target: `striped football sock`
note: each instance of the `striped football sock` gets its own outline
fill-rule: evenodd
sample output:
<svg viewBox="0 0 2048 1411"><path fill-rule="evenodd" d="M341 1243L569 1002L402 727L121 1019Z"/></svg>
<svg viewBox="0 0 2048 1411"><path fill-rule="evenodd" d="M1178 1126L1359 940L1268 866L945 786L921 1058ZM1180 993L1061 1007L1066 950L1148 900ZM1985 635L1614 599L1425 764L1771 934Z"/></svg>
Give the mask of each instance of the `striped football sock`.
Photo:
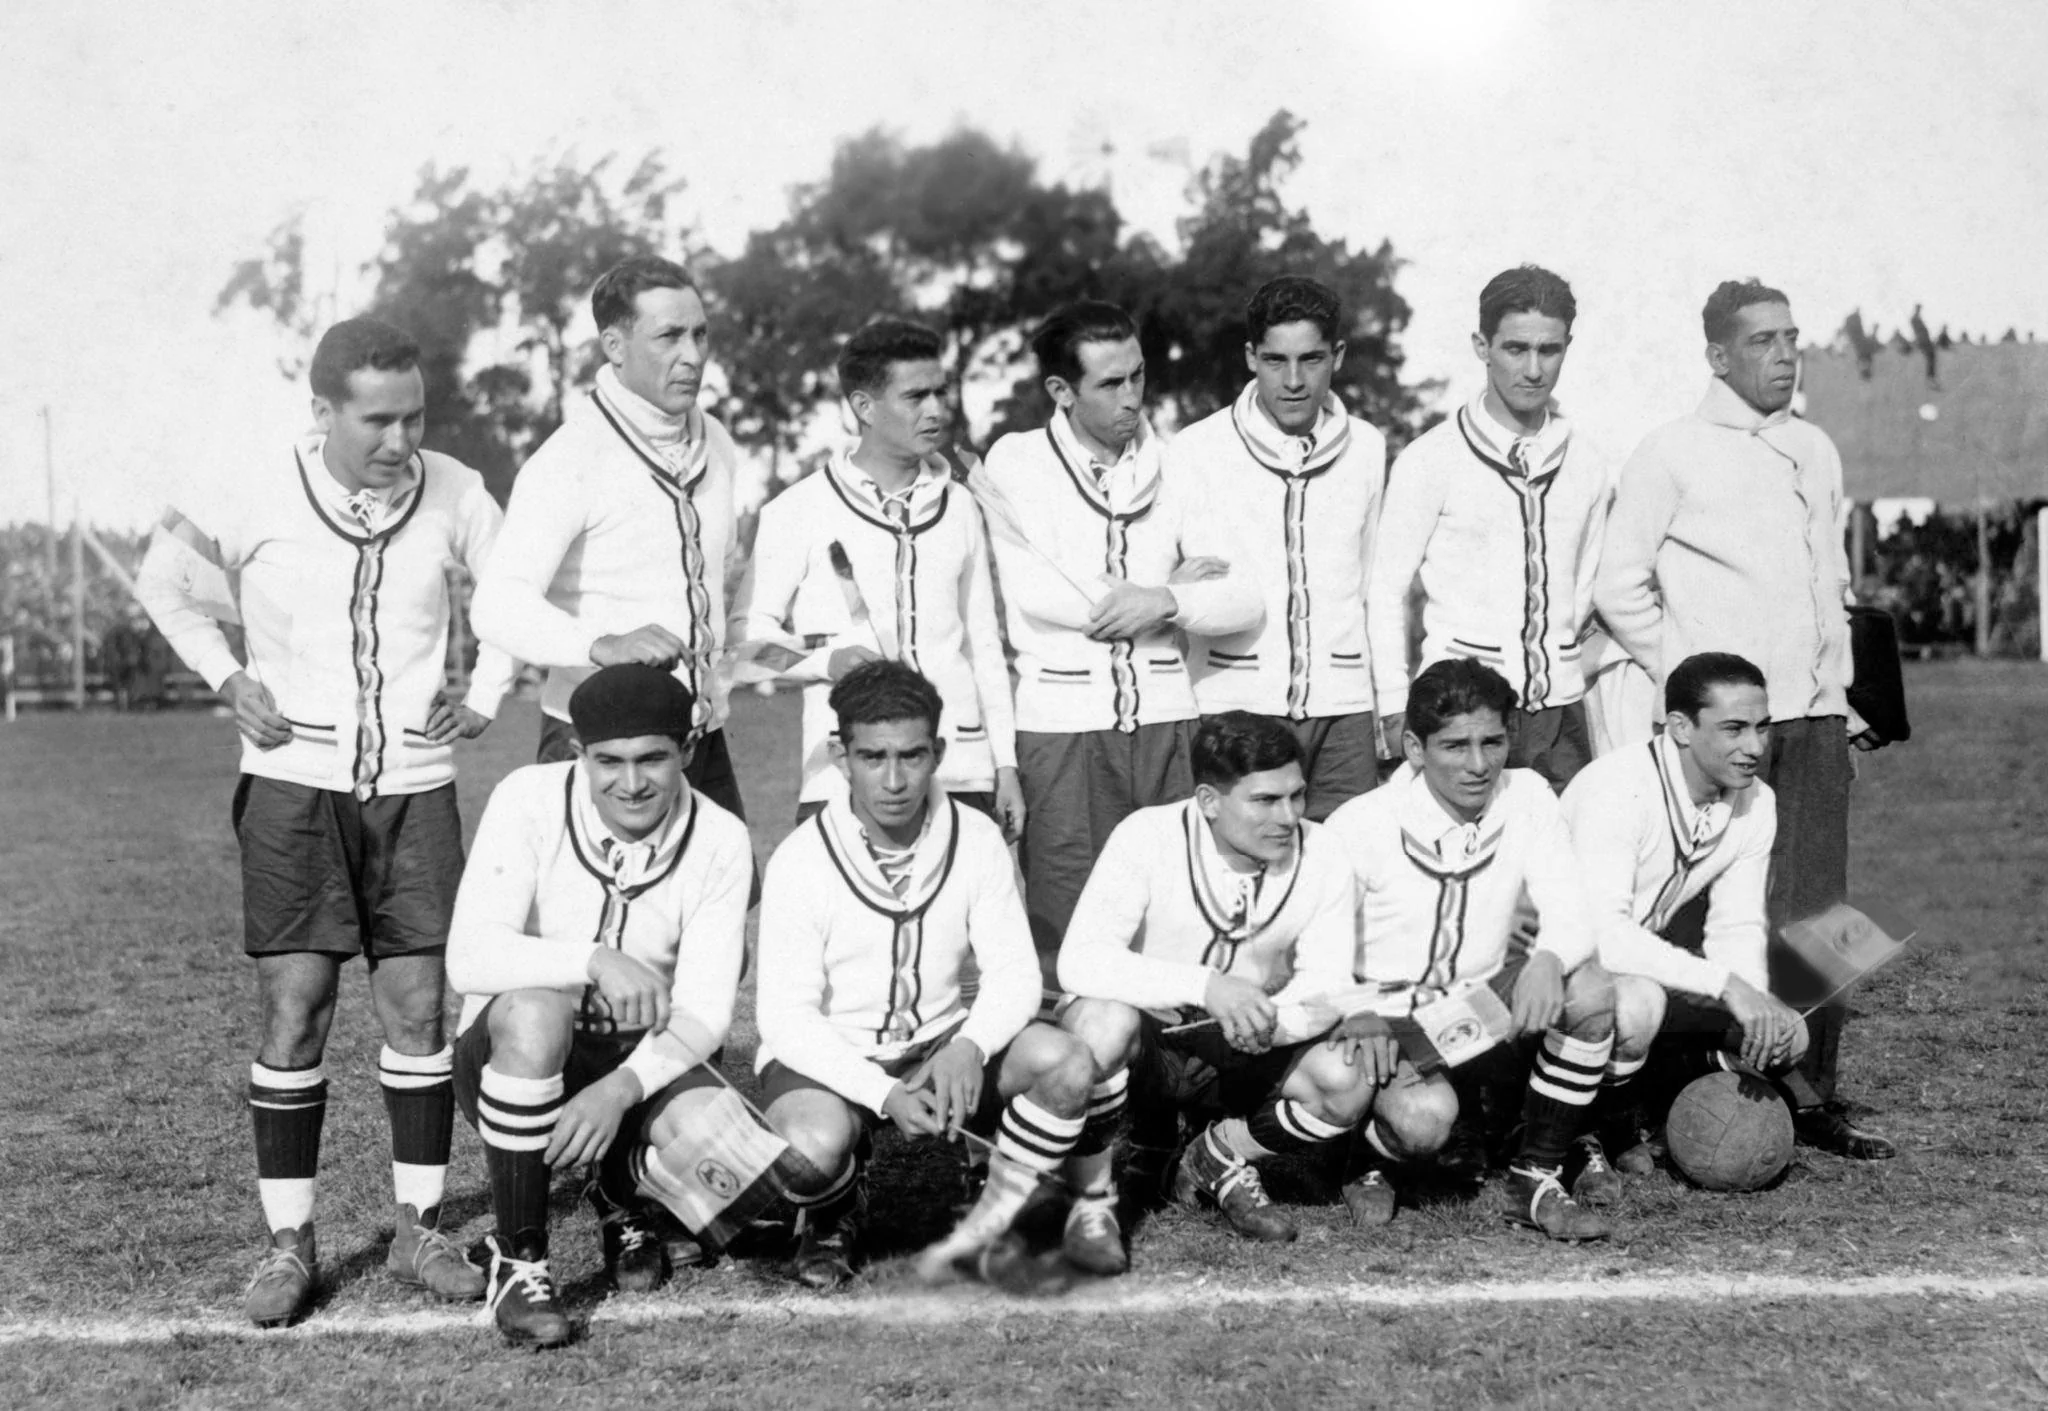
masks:
<svg viewBox="0 0 2048 1411"><path fill-rule="evenodd" d="M1528 1081L1524 1112L1524 1139L1515 1165L1560 1168L1570 1143L1582 1127L1589 1108L1604 1079L1613 1042L1611 1035L1598 1040L1580 1040L1554 1029L1547 1032Z"/></svg>
<svg viewBox="0 0 2048 1411"><path fill-rule="evenodd" d="M1258 1108L1246 1118L1229 1118L1215 1124L1214 1133L1221 1143L1241 1159L1251 1161L1274 1155L1304 1151L1321 1146L1344 1135L1350 1128L1327 1122L1315 1116L1299 1101L1282 1098Z"/></svg>
<svg viewBox="0 0 2048 1411"><path fill-rule="evenodd" d="M311 1221L314 1205L319 1153L328 1089L324 1068L320 1063L302 1069L274 1069L252 1062L248 1092L256 1152L260 1198L268 1227L273 1231L297 1229Z"/></svg>
<svg viewBox="0 0 2048 1411"><path fill-rule="evenodd" d="M1084 1157L1108 1150L1115 1138L1121 1125L1128 1093L1130 1075L1128 1069L1119 1069L1091 1087L1088 1098L1088 1104L1080 1135L1072 1147L1073 1156Z"/></svg>
<svg viewBox="0 0 2048 1411"><path fill-rule="evenodd" d="M516 1077L487 1066L481 1077L477 1128L485 1146L497 1232L515 1247L539 1253L522 1252L520 1258L545 1257L550 1175L545 1154L564 1103L564 1083L560 1074L542 1078Z"/></svg>
<svg viewBox="0 0 2048 1411"><path fill-rule="evenodd" d="M386 1045L379 1055L379 1078L391 1131L394 1194L396 1201L425 1215L437 1209L444 1195L455 1108L452 1081L453 1057L452 1046L428 1055L406 1055Z"/></svg>

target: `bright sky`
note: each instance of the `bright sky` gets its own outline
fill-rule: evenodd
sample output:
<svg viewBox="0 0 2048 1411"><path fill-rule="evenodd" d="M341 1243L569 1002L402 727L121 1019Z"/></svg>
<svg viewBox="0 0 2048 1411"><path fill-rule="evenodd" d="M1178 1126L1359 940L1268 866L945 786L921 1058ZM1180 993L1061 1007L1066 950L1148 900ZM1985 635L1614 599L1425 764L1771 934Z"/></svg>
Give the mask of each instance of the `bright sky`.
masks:
<svg viewBox="0 0 2048 1411"><path fill-rule="evenodd" d="M296 207L345 272L374 254L382 218L429 160L508 177L542 153L665 150L690 184L684 203L719 250L782 215L789 186L821 176L837 139L878 123L921 142L963 121L1022 144L1051 178L1110 182L1127 217L1164 235L1184 208L1177 141L1196 162L1243 146L1276 107L1307 119L1292 195L1327 233L1396 247L1415 318L1406 340L1411 375L1449 377L1451 399L1477 389L1469 339L1478 287L1502 266L1535 259L1572 279L1582 310L1560 397L1590 435L1620 455L1647 429L1691 408L1704 384L1698 305L1719 278L1756 274L1787 289L1809 335L1826 339L1853 306L1889 331L1921 300L1936 328L2048 330L2048 287L2036 259L2048 213L2048 106L2037 72L2048 45L2048 6L1985 0L1837 0L1799 5L1728 0L1418 0L1254 6L1210 0L996 3L415 0L277 4L272 0L8 0L0 24L9 72L0 117L0 522L44 517L42 406L52 408L61 503L104 525L142 526L184 479L250 476L304 420L305 394L277 375L274 341L259 321L211 314L228 270Z"/></svg>

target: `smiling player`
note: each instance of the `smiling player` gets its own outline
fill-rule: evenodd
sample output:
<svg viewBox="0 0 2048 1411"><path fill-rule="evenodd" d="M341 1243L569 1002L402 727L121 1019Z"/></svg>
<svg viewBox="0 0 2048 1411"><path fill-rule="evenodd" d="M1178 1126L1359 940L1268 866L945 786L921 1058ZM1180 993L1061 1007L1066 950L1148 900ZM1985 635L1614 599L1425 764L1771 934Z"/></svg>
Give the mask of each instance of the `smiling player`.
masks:
<svg viewBox="0 0 2048 1411"><path fill-rule="evenodd" d="M1190 663L1197 700L1204 715L1242 709L1286 721L1302 744L1309 819L1325 819L1342 802L1375 786L1377 749L1372 715L1374 670L1399 667L1402 657L1377 669L1369 651L1365 610L1367 573L1386 469L1385 437L1346 409L1331 387L1345 357L1344 311L1336 293L1311 279L1287 275L1264 284L1247 303L1246 365L1253 377L1233 404L1181 432L1167 452L1167 475L1192 479L1208 515L1235 523L1249 561L1237 568L1258 583L1265 605L1263 626L1230 633L1190 633Z"/></svg>
<svg viewBox="0 0 2048 1411"><path fill-rule="evenodd" d="M1527 264L1494 276L1481 292L1473 348L1486 370L1486 385L1475 399L1406 448L1395 462L1382 508L1366 600L1385 753L1402 754L1402 703L1407 690L1408 588L1419 571L1423 595L1422 665L1450 657L1469 657L1494 668L1517 690L1521 703L1510 721L1509 768L1533 767L1560 790L1591 757L1580 644L1590 617L1608 472L1551 403L1572 337L1577 306L1568 283L1548 270Z"/></svg>

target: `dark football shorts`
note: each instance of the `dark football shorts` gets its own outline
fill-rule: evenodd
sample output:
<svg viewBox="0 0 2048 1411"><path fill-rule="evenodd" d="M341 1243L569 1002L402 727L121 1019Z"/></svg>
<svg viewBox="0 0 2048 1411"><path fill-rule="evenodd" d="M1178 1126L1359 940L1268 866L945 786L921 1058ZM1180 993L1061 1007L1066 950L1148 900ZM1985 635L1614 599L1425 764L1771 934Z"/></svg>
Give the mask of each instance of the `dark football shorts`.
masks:
<svg viewBox="0 0 2048 1411"><path fill-rule="evenodd" d="M241 852L246 952L253 956L312 951L346 959L362 953L373 964L387 957L443 953L464 861L461 827L453 784L422 793L357 799L352 794L244 774L235 791L231 817Z"/></svg>
<svg viewBox="0 0 2048 1411"><path fill-rule="evenodd" d="M616 1070L637 1047L645 1032L598 1034L580 1030L574 1036L563 1073L565 1099L576 1095ZM482 1073L491 1058L490 1016L495 996L454 1042L453 1083L456 1102L471 1126L476 1126ZM724 1081L701 1062L628 1110L621 1129L645 1137L645 1127L673 1097L686 1090L725 1087Z"/></svg>
<svg viewBox="0 0 2048 1411"><path fill-rule="evenodd" d="M1262 1053L1246 1053L1230 1046L1219 1025L1209 1024L1173 1035L1163 1032L1168 1026L1154 1014L1141 1015L1141 1047L1133 1075L1133 1092L1208 1116L1239 1116L1276 1097L1298 1057L1320 1039L1276 1046ZM1192 1009L1181 1022L1196 1022L1207 1016Z"/></svg>
<svg viewBox="0 0 2048 1411"><path fill-rule="evenodd" d="M961 1125L985 1138L995 1131L1006 1101L999 1089L999 1077L1007 1048L989 1056L984 1063L980 1101L970 1121ZM807 1090L834 1092L830 1088L772 1058L761 1073L763 1111L786 1093ZM915 1045L900 1057L878 1064L891 1078L903 1079L958 1035L950 1031ZM835 1092L871 1127L881 1125L885 1119Z"/></svg>

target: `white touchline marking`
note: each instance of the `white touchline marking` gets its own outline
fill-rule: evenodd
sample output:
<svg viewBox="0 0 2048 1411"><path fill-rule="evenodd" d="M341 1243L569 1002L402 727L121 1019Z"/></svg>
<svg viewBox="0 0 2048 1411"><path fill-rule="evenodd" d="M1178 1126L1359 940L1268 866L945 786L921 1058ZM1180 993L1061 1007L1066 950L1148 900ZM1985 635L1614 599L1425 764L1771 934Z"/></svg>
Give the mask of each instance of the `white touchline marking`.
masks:
<svg viewBox="0 0 2048 1411"><path fill-rule="evenodd" d="M592 1325L632 1328L701 1319L761 1319L927 1326L1000 1318L1063 1321L1088 1317L1182 1314L1225 1308L1293 1308L1331 1305L1392 1310L1485 1305L1589 1304L1621 1301L1687 1303L1846 1300L1889 1297L2048 1298L2048 1275L1975 1276L1929 1273L1827 1279L1789 1276L1674 1274L1588 1279L1422 1285L1357 1283L1332 1286L1227 1286L1200 1279L1106 1281L1053 1299L1023 1301L967 1284L941 1291L838 1297L613 1299L597 1305L586 1318ZM59 1319L0 1322L0 1346L29 1342L112 1345L164 1342L176 1338L295 1339L373 1336L424 1337L462 1330L486 1333L491 1321L482 1310L421 1309L392 1313L318 1312L292 1329L267 1332L235 1319Z"/></svg>

